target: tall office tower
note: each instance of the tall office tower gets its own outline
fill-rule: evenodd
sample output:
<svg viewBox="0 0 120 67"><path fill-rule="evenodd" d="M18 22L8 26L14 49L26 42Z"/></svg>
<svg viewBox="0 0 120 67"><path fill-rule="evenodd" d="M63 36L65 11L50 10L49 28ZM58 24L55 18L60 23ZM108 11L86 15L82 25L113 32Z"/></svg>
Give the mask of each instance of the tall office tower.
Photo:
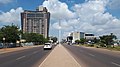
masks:
<svg viewBox="0 0 120 67"><path fill-rule="evenodd" d="M40 6L35 10L37 11L33 11L25 10L25 11L21 13L21 21L22 31L24 32L33 33L37 33L42 34L46 39L48 37L49 31L49 26L50 18L50 14L47 10L46 7Z"/></svg>

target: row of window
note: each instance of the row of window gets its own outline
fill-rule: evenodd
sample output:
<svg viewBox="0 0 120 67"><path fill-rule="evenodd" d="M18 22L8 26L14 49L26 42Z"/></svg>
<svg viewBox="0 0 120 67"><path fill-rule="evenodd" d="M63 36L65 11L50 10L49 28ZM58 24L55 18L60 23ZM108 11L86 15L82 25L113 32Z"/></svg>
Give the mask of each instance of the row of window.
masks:
<svg viewBox="0 0 120 67"><path fill-rule="evenodd" d="M94 34L85 34L85 36L94 36Z"/></svg>
<svg viewBox="0 0 120 67"><path fill-rule="evenodd" d="M43 14L37 13L39 14L27 14L27 17L44 17L44 14Z"/></svg>
<svg viewBox="0 0 120 67"><path fill-rule="evenodd" d="M37 33L44 34L43 28L42 30L40 30L35 28L33 29L27 28L26 31L28 32L32 32Z"/></svg>

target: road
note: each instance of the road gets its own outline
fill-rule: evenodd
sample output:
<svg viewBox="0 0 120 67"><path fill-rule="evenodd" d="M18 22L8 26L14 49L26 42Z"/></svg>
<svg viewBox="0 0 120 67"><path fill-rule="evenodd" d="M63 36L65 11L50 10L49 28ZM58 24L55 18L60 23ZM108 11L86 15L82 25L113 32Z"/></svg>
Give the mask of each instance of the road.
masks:
<svg viewBox="0 0 120 67"><path fill-rule="evenodd" d="M116 53L111 51L104 50L100 50L96 48L89 48L77 46L64 45L64 46L71 54L77 61L81 66L82 67L120 67L120 53Z"/></svg>
<svg viewBox="0 0 120 67"><path fill-rule="evenodd" d="M52 50L43 50L43 46L38 46L40 47L36 47L22 50L9 53L4 54L0 54L0 67L39 67L40 63L42 63L42 62L47 56L51 51Z"/></svg>

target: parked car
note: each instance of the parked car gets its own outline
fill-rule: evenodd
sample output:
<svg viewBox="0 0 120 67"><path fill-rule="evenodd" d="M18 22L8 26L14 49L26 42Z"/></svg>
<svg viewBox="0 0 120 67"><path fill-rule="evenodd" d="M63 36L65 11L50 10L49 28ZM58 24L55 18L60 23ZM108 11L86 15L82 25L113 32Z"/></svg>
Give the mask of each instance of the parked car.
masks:
<svg viewBox="0 0 120 67"><path fill-rule="evenodd" d="M7 43L6 46L8 48L12 48L16 47L16 43Z"/></svg>
<svg viewBox="0 0 120 67"><path fill-rule="evenodd" d="M44 46L44 50L48 49L52 49L52 44L50 43L45 43Z"/></svg>
<svg viewBox="0 0 120 67"><path fill-rule="evenodd" d="M3 43L0 43L0 49L3 48L4 48Z"/></svg>

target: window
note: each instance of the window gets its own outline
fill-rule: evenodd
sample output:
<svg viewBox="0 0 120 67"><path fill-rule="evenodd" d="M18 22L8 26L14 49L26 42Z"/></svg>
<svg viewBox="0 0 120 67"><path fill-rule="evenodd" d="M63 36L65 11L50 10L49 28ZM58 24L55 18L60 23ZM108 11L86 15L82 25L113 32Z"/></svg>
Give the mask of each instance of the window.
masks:
<svg viewBox="0 0 120 67"><path fill-rule="evenodd" d="M35 14L27 14L27 17L35 17Z"/></svg>

